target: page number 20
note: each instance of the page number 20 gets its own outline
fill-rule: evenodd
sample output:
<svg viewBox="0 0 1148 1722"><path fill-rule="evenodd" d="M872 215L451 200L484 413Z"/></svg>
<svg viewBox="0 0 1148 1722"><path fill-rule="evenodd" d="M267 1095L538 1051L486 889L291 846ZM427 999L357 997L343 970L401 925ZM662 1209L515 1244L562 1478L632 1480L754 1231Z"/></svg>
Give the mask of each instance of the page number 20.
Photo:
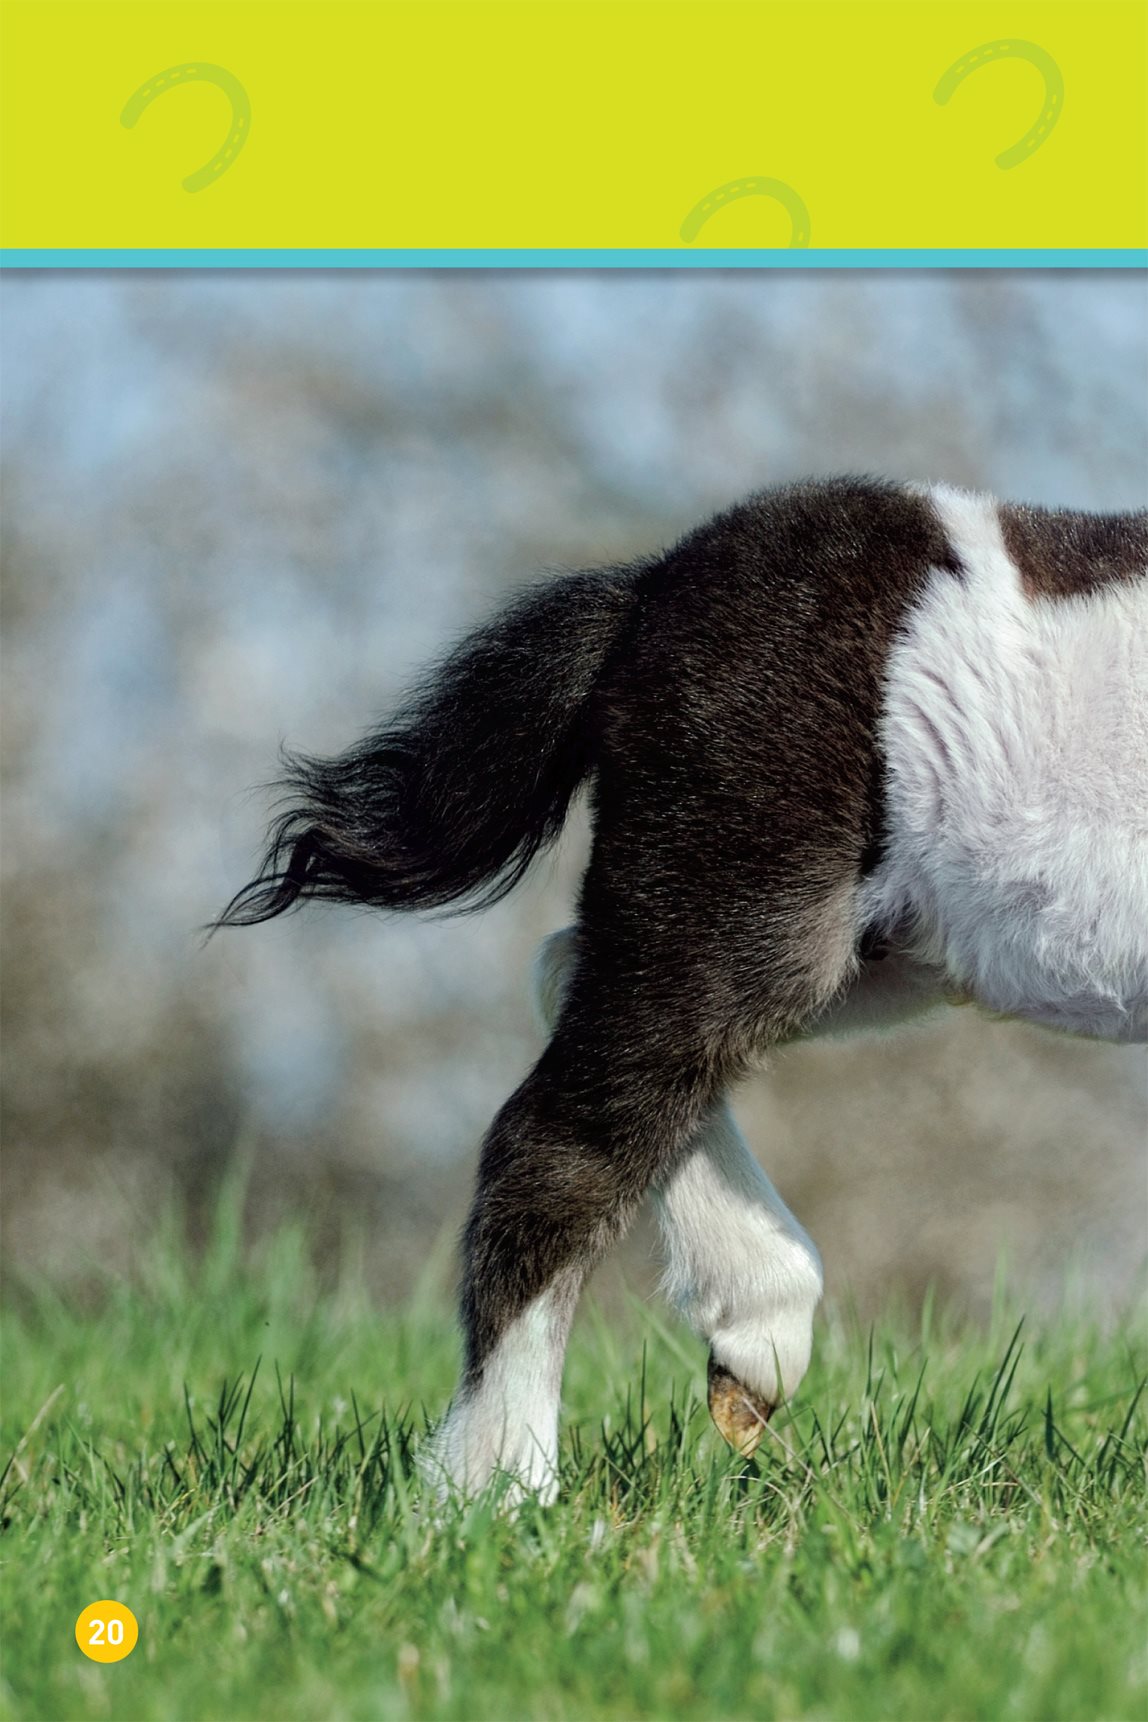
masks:
<svg viewBox="0 0 1148 1722"><path fill-rule="evenodd" d="M76 1622L75 1635L78 1647L91 1660L104 1663L118 1662L130 1654L137 1642L139 1629L136 1617L126 1605L112 1600L103 1600L89 1605L81 1612Z"/></svg>

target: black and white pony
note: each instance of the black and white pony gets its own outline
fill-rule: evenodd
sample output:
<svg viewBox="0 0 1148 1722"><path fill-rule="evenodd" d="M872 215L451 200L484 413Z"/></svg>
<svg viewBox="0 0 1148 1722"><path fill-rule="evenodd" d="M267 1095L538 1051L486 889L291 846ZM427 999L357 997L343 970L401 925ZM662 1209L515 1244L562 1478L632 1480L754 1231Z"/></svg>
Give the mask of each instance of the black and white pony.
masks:
<svg viewBox="0 0 1148 1722"><path fill-rule="evenodd" d="M768 1048L791 1037L893 1025L949 1000L1104 1040L1148 1039L1148 513L1100 516L1011 505L952 489L844 479L761 493L692 532L667 553L633 566L568 575L530 591L447 657L396 719L335 760L291 760L292 805L275 823L262 872L225 910L220 924L254 924L315 898L399 910L481 905L502 897L561 828L575 790L590 780L594 837L574 925L544 944L537 986L550 1044L488 1131L463 1250L464 1375L433 1449L439 1476L468 1494L508 1472L516 1489L554 1495L563 1351L583 1279L653 1192L675 1303L710 1344L709 1403L720 1430L743 1453L752 1451L772 1410L806 1371L823 1274L816 1248L752 1158L725 1103L730 1085Z"/></svg>

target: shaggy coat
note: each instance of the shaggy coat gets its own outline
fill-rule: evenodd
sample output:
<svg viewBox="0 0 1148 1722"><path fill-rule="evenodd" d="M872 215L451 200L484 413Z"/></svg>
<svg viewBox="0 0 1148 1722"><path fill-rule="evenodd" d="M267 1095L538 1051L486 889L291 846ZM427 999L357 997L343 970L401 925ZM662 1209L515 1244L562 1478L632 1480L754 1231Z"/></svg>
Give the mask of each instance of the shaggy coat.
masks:
<svg viewBox="0 0 1148 1722"><path fill-rule="evenodd" d="M710 1406L725 1435L746 1453L806 1369L822 1272L815 1248L748 1152L724 1101L730 1084L769 1047L796 1035L889 1026L948 998L1081 1034L1126 1041L1148 1037L1148 514L1100 516L1009 505L950 489L841 478L758 494L691 532L666 553L632 566L569 575L529 591L446 658L395 719L337 759L290 761L291 804L275 824L262 872L225 910L220 924L252 924L314 898L398 910L480 906L504 895L561 829L574 792L589 782L594 836L574 926L546 943L537 982L550 1043L488 1131L463 1250L464 1379L435 1443L433 1462L446 1482L471 1492L499 1473L549 1496L556 1486L558 1404L565 1341L582 1280L652 1190L665 1239L670 1294L710 1344Z"/></svg>

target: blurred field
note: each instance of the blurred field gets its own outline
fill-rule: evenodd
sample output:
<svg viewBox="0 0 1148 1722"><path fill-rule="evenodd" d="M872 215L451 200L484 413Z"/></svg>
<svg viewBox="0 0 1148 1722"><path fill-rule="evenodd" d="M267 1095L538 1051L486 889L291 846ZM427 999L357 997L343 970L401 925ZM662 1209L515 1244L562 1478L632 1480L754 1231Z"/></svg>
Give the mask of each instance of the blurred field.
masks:
<svg viewBox="0 0 1148 1722"><path fill-rule="evenodd" d="M1143 1614L1147 1333L1141 1316L1104 1330L1076 1311L1034 1318L1000 1290L986 1323L889 1311L872 1327L837 1307L820 1326L813 1369L793 1409L775 1417L757 1463L747 1471L719 1442L701 1405L704 1351L633 1300L609 1322L599 1307L584 1311L572 1349L559 1504L500 1518L491 1504L434 1510L419 1496L413 1469L427 1411L441 1408L454 1372L448 1322L432 1293L382 1317L370 1307L353 1257L321 1288L301 1226L270 1233L245 1267L236 1201L225 1201L195 1262L177 1240L181 1224L160 1214L131 1283L112 1276L78 1303L41 1284L13 1294L4 1328L3 1640L0 1713L16 1722L300 1722L422 1718L571 1722L648 1717L1020 1722L1134 1722L1148 1700ZM105 1668L84 1660L72 1637L80 1608L104 1597L128 1604L140 1623L139 1645L125 1661Z"/></svg>
<svg viewBox="0 0 1148 1722"><path fill-rule="evenodd" d="M1129 275L950 275L24 276L3 281L3 1032L4 1258L10 1272L33 1268L79 1289L106 1270L130 1272L169 1198L181 1198L193 1242L236 1155L252 1165L248 1239L305 1210L317 1268L331 1274L350 1220L362 1225L364 1284L381 1300L406 1298L437 1239L444 1286L481 1131L539 1049L527 992L533 946L568 919L584 836L580 823L512 900L478 920L418 924L319 912L201 947L197 930L249 875L281 738L316 752L345 746L424 662L516 584L544 570L646 553L749 488L803 474L857 469L985 486L1016 497L1102 508L1142 503L1148 460L1143 394L1148 328L1143 282ZM1139 1279L1148 1227L1144 1053L1068 1043L958 1013L899 1041L793 1048L740 1097L749 1139L823 1249L832 1287L873 1311L892 1289L918 1300L926 1286L983 1311L1001 1250L1035 1302L1054 1305L1072 1263L1091 1303L1120 1308ZM598 1287L614 1298L622 1270L645 1296L655 1279L644 1232Z"/></svg>

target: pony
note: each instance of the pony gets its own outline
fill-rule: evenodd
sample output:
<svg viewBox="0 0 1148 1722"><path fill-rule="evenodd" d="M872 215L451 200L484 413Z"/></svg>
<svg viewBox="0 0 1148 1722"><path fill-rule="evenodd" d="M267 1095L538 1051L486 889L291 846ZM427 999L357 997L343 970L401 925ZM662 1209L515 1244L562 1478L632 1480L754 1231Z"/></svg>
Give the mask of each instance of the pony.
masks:
<svg viewBox="0 0 1148 1722"><path fill-rule="evenodd" d="M216 925L251 925L313 900L403 910L475 909L504 897L561 829L574 794L588 784L593 838L573 924L543 945L535 983L549 1043L487 1132L462 1247L463 1373L428 1461L441 1486L472 1495L500 1477L513 1494L555 1498L563 1354L582 1282L652 1192L665 1246L670 1297L709 1346L708 1401L715 1423L739 1454L752 1454L773 1410L801 1384L824 1280L817 1248L761 1170L734 1123L725 1097L738 1077L787 1039L889 1028L949 1002L1065 1032L1122 1042L1148 1039L1148 511L1096 514L1007 503L950 487L845 477L761 491L638 563L561 575L529 589L447 655L392 718L336 759L287 755L288 804L273 823L260 873L233 897Z"/></svg>

